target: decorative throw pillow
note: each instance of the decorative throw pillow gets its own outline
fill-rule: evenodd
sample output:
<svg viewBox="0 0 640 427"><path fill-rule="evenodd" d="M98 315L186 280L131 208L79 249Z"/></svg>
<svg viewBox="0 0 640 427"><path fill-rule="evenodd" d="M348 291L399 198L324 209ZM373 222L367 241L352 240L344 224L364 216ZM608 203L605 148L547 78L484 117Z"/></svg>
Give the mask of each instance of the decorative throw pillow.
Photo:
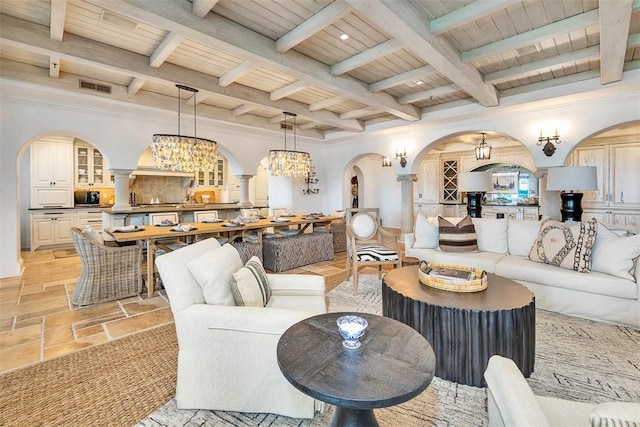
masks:
<svg viewBox="0 0 640 427"><path fill-rule="evenodd" d="M597 228L597 220L593 218L584 222L564 223L549 219L543 221L536 239L529 253L529 259L536 262L541 262L576 271L586 273L590 272L591 266L591 250L596 238Z"/></svg>
<svg viewBox="0 0 640 427"><path fill-rule="evenodd" d="M507 237L509 253L512 255L527 257L538 235L540 229L541 221L521 220L517 220L515 221L508 221L508 239Z"/></svg>
<svg viewBox="0 0 640 427"><path fill-rule="evenodd" d="M507 234L509 221L506 219L482 218L472 218L476 233L479 251L503 254L508 253Z"/></svg>
<svg viewBox="0 0 640 427"><path fill-rule="evenodd" d="M474 225L470 216L468 215L455 225L450 222L446 219L442 217L438 216L439 230L439 246L442 251L447 252L478 252L477 237Z"/></svg>
<svg viewBox="0 0 640 427"><path fill-rule="evenodd" d="M206 304L234 306L235 302L231 288L232 274L243 267L242 261L238 252L231 244L226 244L221 247L206 252L188 262L187 267L202 289Z"/></svg>
<svg viewBox="0 0 640 427"><path fill-rule="evenodd" d="M640 403L632 402L606 402L598 405L590 415L590 422L592 427L640 427Z"/></svg>
<svg viewBox="0 0 640 427"><path fill-rule="evenodd" d="M632 235L628 237L619 237L617 234L598 222L598 229L595 242L592 249L592 261L591 270L614 275L614 276L635 281L634 273L640 254L640 235Z"/></svg>
<svg viewBox="0 0 640 427"><path fill-rule="evenodd" d="M233 278L231 286L235 302L237 306L244 306L265 307L271 296L271 291L266 273L259 258L254 255L245 265L233 274Z"/></svg>
<svg viewBox="0 0 640 427"><path fill-rule="evenodd" d="M439 230L437 218L433 217L426 218L425 216L420 213L417 214L415 226L415 241L413 245L414 248L424 248L433 249L438 247L439 243Z"/></svg>

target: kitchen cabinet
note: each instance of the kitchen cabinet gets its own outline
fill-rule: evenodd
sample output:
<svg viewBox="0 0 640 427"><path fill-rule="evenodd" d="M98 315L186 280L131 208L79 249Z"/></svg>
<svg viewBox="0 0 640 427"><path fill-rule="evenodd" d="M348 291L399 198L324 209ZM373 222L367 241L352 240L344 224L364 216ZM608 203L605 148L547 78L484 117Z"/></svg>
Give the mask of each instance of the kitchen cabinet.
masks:
<svg viewBox="0 0 640 427"><path fill-rule="evenodd" d="M418 203L414 203L414 219L420 212L425 218L432 217L436 217L439 213L439 204Z"/></svg>
<svg viewBox="0 0 640 427"><path fill-rule="evenodd" d="M103 157L100 151L92 146L87 144L76 143L74 147L75 155L74 182L77 187L113 187L114 185L109 174Z"/></svg>
<svg viewBox="0 0 640 427"><path fill-rule="evenodd" d="M53 209L55 210L43 210L32 213L31 218L31 251L37 250L40 246L50 245L67 244L73 243L70 230L75 224L75 212L71 210Z"/></svg>
<svg viewBox="0 0 640 427"><path fill-rule="evenodd" d="M75 209L75 226L81 229L83 229L88 226L92 227L92 228L101 233L102 231L102 209Z"/></svg>
<svg viewBox="0 0 640 427"><path fill-rule="evenodd" d="M502 218L506 218L512 220L528 220L537 221L539 217L539 206L499 206L483 205L481 213L483 218L490 218L494 219L499 217Z"/></svg>
<svg viewBox="0 0 640 427"><path fill-rule="evenodd" d="M53 138L39 140L32 143L30 147L30 157L31 165L30 169L31 183L31 208L60 207L73 207L73 140L69 138Z"/></svg>
<svg viewBox="0 0 640 427"><path fill-rule="evenodd" d="M612 225L626 228L640 234L640 166L640 144L635 136L626 141L621 141L616 137L600 138L595 138L596 142L582 144L573 152L571 164L575 166L595 166L597 170L597 183L598 189L594 191L584 191L582 200L583 220L594 217L600 222L606 225Z"/></svg>
<svg viewBox="0 0 640 427"><path fill-rule="evenodd" d="M414 184L414 194L413 192L414 202L422 205L427 204L437 204L439 200L438 199L438 183L439 179L438 168L438 158L434 159L426 159L421 162L418 176L418 180Z"/></svg>
<svg viewBox="0 0 640 427"><path fill-rule="evenodd" d="M442 184L441 201L442 203L453 202L459 202L458 191L458 170L459 160L457 159L441 159L441 166L442 169L441 174Z"/></svg>
<svg viewBox="0 0 640 427"><path fill-rule="evenodd" d="M218 158L215 163L214 169L212 170L196 171L196 177L199 188L224 188L225 184L226 172L226 160L222 158Z"/></svg>

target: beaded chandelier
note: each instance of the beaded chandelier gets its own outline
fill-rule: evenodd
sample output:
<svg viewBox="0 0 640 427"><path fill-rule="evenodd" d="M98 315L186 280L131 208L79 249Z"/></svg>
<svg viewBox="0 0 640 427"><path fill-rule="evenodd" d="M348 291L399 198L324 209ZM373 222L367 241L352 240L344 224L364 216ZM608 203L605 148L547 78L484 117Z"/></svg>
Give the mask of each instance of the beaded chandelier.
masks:
<svg viewBox="0 0 640 427"><path fill-rule="evenodd" d="M218 154L217 143L214 141L196 137L196 102L194 102L194 136L185 136L180 134L181 114L181 99L180 94L182 89L192 92L194 97L198 90L193 88L177 84L178 92L178 135L166 134L154 134L152 138L151 149L153 157L156 161L159 168L163 170L190 172L205 170L213 170L217 159Z"/></svg>
<svg viewBox="0 0 640 427"><path fill-rule="evenodd" d="M269 155L269 167L271 175L276 176L307 177L311 170L311 161L310 154L306 152L296 151L296 120L297 114L289 112L283 112L284 116L284 150L270 150ZM287 150L287 132L288 128L287 121L287 117L293 117L293 124L294 150Z"/></svg>

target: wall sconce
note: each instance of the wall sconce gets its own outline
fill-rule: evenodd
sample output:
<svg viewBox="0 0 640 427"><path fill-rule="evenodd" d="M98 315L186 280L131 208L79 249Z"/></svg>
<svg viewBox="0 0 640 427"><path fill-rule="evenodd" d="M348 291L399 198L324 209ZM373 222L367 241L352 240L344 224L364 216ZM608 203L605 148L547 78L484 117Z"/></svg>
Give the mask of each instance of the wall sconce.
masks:
<svg viewBox="0 0 640 427"><path fill-rule="evenodd" d="M406 165L407 163L407 157L406 148L402 150L404 151L402 152L396 151L395 158L400 160L400 164L403 169Z"/></svg>
<svg viewBox="0 0 640 427"><path fill-rule="evenodd" d="M538 146L542 145L543 142L547 142L544 146L542 151L543 151L545 155L549 157L553 155L556 150L555 144L560 144L561 141L556 128L554 136L550 136L544 137L541 129L537 145Z"/></svg>
<svg viewBox="0 0 640 427"><path fill-rule="evenodd" d="M482 139L478 146L475 148L476 160L489 160L490 158L492 146L485 141L485 133L482 133Z"/></svg>
<svg viewBox="0 0 640 427"><path fill-rule="evenodd" d="M382 158L382 167L390 167L392 166L392 162L391 161L388 157L384 156Z"/></svg>

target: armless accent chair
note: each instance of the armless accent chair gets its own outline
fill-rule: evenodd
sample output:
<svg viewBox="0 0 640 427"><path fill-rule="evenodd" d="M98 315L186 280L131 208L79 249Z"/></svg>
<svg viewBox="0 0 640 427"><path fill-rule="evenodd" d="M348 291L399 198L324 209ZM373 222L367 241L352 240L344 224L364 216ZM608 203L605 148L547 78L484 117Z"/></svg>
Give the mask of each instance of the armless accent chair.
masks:
<svg viewBox="0 0 640 427"><path fill-rule="evenodd" d="M326 312L324 276L289 274L265 274L272 294L265 306L236 306L224 301L211 301L211 293L204 290L208 281L217 281L212 285L216 295L225 293L232 295L232 274L243 266L241 257L231 244L220 245L215 239L209 238L156 258L156 264L168 295L175 322L178 344L178 356L176 398L178 409L200 409L279 414L295 418L313 418L315 411L322 409L322 403L294 388L283 375L278 366L276 348L281 335L292 325L306 318Z"/></svg>
<svg viewBox="0 0 640 427"><path fill-rule="evenodd" d="M382 265L391 265L395 268L400 267L401 263L396 238L397 237L381 228L378 208L347 209L346 216L347 250L347 275L352 268L353 284L353 294L357 296L358 276L358 270L360 266L374 265L378 266L378 277L381 278ZM391 247L384 246L382 240L385 236L392 242Z"/></svg>

